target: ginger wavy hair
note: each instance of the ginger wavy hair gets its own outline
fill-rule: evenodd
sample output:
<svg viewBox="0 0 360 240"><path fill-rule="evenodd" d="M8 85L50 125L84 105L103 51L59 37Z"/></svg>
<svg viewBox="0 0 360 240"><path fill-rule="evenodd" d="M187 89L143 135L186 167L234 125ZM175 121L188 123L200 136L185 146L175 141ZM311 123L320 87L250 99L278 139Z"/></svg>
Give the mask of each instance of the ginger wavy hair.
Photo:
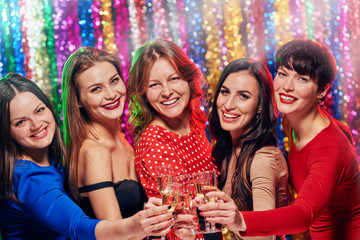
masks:
<svg viewBox="0 0 360 240"><path fill-rule="evenodd" d="M158 39L153 41L146 43L137 50L133 58L129 76L127 90L130 97L130 101L129 106L131 114L130 121L133 135L135 140L135 144L137 145L141 135L146 128L151 122L157 113L146 100L146 91L148 87L149 75L152 67L159 58L165 58L171 63L181 78L189 82L190 88L190 100L187 109L190 113L190 121L193 126L204 128L207 120L206 113L200 109L205 99L205 94L202 87L206 87L206 83L205 78L200 69L195 63L193 63L183 50L173 42L161 39Z"/></svg>

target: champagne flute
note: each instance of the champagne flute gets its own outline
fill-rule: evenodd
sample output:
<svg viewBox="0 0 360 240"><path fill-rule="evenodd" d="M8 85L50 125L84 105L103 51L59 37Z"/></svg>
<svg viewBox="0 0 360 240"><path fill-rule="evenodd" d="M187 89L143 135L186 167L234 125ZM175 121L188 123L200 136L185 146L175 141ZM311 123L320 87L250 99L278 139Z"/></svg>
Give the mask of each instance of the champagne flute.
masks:
<svg viewBox="0 0 360 240"><path fill-rule="evenodd" d="M212 170L214 171L208 171L208 175L207 176L209 185L205 185L202 190L204 195L204 197L206 204L215 203L216 201L216 197L210 197L206 196L207 193L213 191L217 191L217 182L216 171ZM211 223L210 222L211 232L215 232L219 231L216 227L215 223Z"/></svg>
<svg viewBox="0 0 360 240"><path fill-rule="evenodd" d="M173 169L172 165L168 164L162 164L164 165L156 166L155 169L157 178L158 186L160 193L164 200L164 196L166 196L171 189L173 180Z"/></svg>
<svg viewBox="0 0 360 240"><path fill-rule="evenodd" d="M206 196L207 193L213 191L217 191L216 172L214 171L206 171L204 172L194 173L193 176L196 191L196 195L199 197L203 197L204 200L206 204L214 203L216 202L216 198L214 197L210 197ZM220 230L216 228L215 224L211 224L206 221L205 220L206 229L201 233L208 233L219 232Z"/></svg>
<svg viewBox="0 0 360 240"><path fill-rule="evenodd" d="M178 183L180 187L179 192L179 203L184 214L191 214L192 208L192 204L194 193L194 186L192 178L193 177L189 174L184 174L182 175L174 176L173 181L176 183ZM190 228L190 232L189 235L196 235L195 230L193 226Z"/></svg>
<svg viewBox="0 0 360 240"><path fill-rule="evenodd" d="M170 210L168 211L174 211L176 206L177 202L178 195L175 196L173 192L173 169L172 165L168 164L162 164L164 165L156 166L155 168L159 190L162 197L162 203L163 205L167 204L171 206ZM166 238L165 236L161 236L161 240L165 240Z"/></svg>
<svg viewBox="0 0 360 240"><path fill-rule="evenodd" d="M169 185L168 186L168 191L163 195L162 204L165 205L165 204L171 206L171 208L167 211L171 211L171 212L175 211L175 209L177 205L179 197L180 188L180 184L173 182Z"/></svg>
<svg viewBox="0 0 360 240"><path fill-rule="evenodd" d="M165 192L164 193L162 200L162 204L171 206L171 207L168 211L174 212L177 206L179 198L180 186L180 184L173 182L172 182L168 185L167 186L167 191ZM166 236L161 236L161 240L165 240L166 238Z"/></svg>
<svg viewBox="0 0 360 240"><path fill-rule="evenodd" d="M191 214L190 209L191 211L191 202L193 198L193 185L192 176L189 174L184 174L182 175L174 176L173 179L174 182L179 184L180 185L179 200L182 204L181 204L184 209L184 212L187 214Z"/></svg>

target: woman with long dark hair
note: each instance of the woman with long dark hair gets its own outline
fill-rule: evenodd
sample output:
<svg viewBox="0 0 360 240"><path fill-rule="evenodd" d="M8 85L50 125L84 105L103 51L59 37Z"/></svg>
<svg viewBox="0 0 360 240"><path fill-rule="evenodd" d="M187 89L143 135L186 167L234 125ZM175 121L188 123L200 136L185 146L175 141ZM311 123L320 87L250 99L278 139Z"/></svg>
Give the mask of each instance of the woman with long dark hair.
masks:
<svg viewBox="0 0 360 240"><path fill-rule="evenodd" d="M290 141L290 150L288 160L290 180L294 189L297 193L297 197L292 205L266 211L240 211L234 207L233 200L221 192L212 192L208 195L220 198L223 202L199 207L204 216L215 216L212 218L206 217L210 222L220 222L244 236L262 236L278 234L289 234L303 232L309 229L311 240L324 239L336 240L341 239L348 240L359 239L360 233L360 176L359 165L349 130L344 124L334 119L322 109L319 104L325 96L336 74L336 62L334 57L325 45L309 40L292 40L280 47L275 54L275 59L277 74L274 80L274 89L277 105L285 120L284 128Z"/></svg>
<svg viewBox="0 0 360 240"><path fill-rule="evenodd" d="M219 188L229 195L234 201L238 209L243 211L266 210L286 205L288 172L286 162L279 148L275 137L277 110L274 100L272 84L272 78L268 70L258 62L247 59L239 59L233 61L225 67L221 75L216 88L211 112L209 118L210 130L215 141L212 154L221 173L219 177ZM273 237L260 238L263 239L273 239Z"/></svg>

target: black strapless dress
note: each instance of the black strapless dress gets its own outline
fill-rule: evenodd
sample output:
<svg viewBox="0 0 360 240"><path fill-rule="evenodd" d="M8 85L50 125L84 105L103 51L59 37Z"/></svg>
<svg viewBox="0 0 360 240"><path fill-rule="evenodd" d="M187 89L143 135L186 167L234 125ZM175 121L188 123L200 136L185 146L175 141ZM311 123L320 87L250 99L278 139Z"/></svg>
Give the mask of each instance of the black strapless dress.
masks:
<svg viewBox="0 0 360 240"><path fill-rule="evenodd" d="M121 212L122 218L127 218L135 214L139 211L143 209L144 204L147 199L144 191L140 183L133 180L126 179L116 183L110 182L112 181L107 182L103 182L86 186L79 188L80 193L88 192L107 187L113 187L116 195ZM85 213L91 218L96 219L95 215L93 211L88 197L81 197L78 204Z"/></svg>

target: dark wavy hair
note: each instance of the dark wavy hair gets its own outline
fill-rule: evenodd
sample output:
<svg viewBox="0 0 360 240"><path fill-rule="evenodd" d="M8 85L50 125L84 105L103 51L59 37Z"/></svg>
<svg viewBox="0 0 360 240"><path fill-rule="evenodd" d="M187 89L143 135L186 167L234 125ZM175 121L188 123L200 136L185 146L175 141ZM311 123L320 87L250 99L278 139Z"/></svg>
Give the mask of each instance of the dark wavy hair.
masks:
<svg viewBox="0 0 360 240"><path fill-rule="evenodd" d="M130 122L133 126L132 132L135 139L135 143L137 143L142 133L151 122L157 113L146 100L146 91L148 87L149 75L152 67L159 58L163 58L167 59L177 72L181 78L189 82L190 90L190 100L187 109L190 113L190 122L197 127L204 127L207 119L206 114L201 109L202 101L205 96L202 86L206 83L205 78L198 66L190 60L190 59L182 49L174 43L170 41L162 39L158 39L153 41L146 43L137 50L133 59L127 83L127 90L130 97L129 109L131 113Z"/></svg>
<svg viewBox="0 0 360 240"><path fill-rule="evenodd" d="M15 165L14 163L14 159L26 153L20 144L17 143L11 135L10 118L10 112L9 108L11 100L20 92L28 92L32 93L44 103L51 112L55 120L56 127L55 130L55 134L52 142L49 147L49 158L56 163L57 168L60 169L65 153L63 143L61 137L60 128L52 104L48 98L36 84L30 80L18 74L10 73L0 80L0 137L0 197L3 198L18 201L12 187L13 173Z"/></svg>
<svg viewBox="0 0 360 240"><path fill-rule="evenodd" d="M239 59L233 61L224 68L216 87L214 98L212 105L212 109L209 116L209 128L215 143L213 147L212 155L220 172L219 181L219 190L224 187L228 173L228 169L232 153L236 149L241 148L240 154L236 156L236 162L234 175L232 177L232 198L240 210L253 210L252 192L252 188L250 180L250 168L256 151L265 146L277 146L275 134L276 128L276 121L278 113L275 103L272 82L272 78L267 68L260 63L249 59ZM252 119L252 125L251 129L233 141L229 132L224 130L221 126L216 103L222 86L224 82L231 73L241 72L239 71L247 71L256 78L259 86L259 91L258 108L261 107L261 112Z"/></svg>

